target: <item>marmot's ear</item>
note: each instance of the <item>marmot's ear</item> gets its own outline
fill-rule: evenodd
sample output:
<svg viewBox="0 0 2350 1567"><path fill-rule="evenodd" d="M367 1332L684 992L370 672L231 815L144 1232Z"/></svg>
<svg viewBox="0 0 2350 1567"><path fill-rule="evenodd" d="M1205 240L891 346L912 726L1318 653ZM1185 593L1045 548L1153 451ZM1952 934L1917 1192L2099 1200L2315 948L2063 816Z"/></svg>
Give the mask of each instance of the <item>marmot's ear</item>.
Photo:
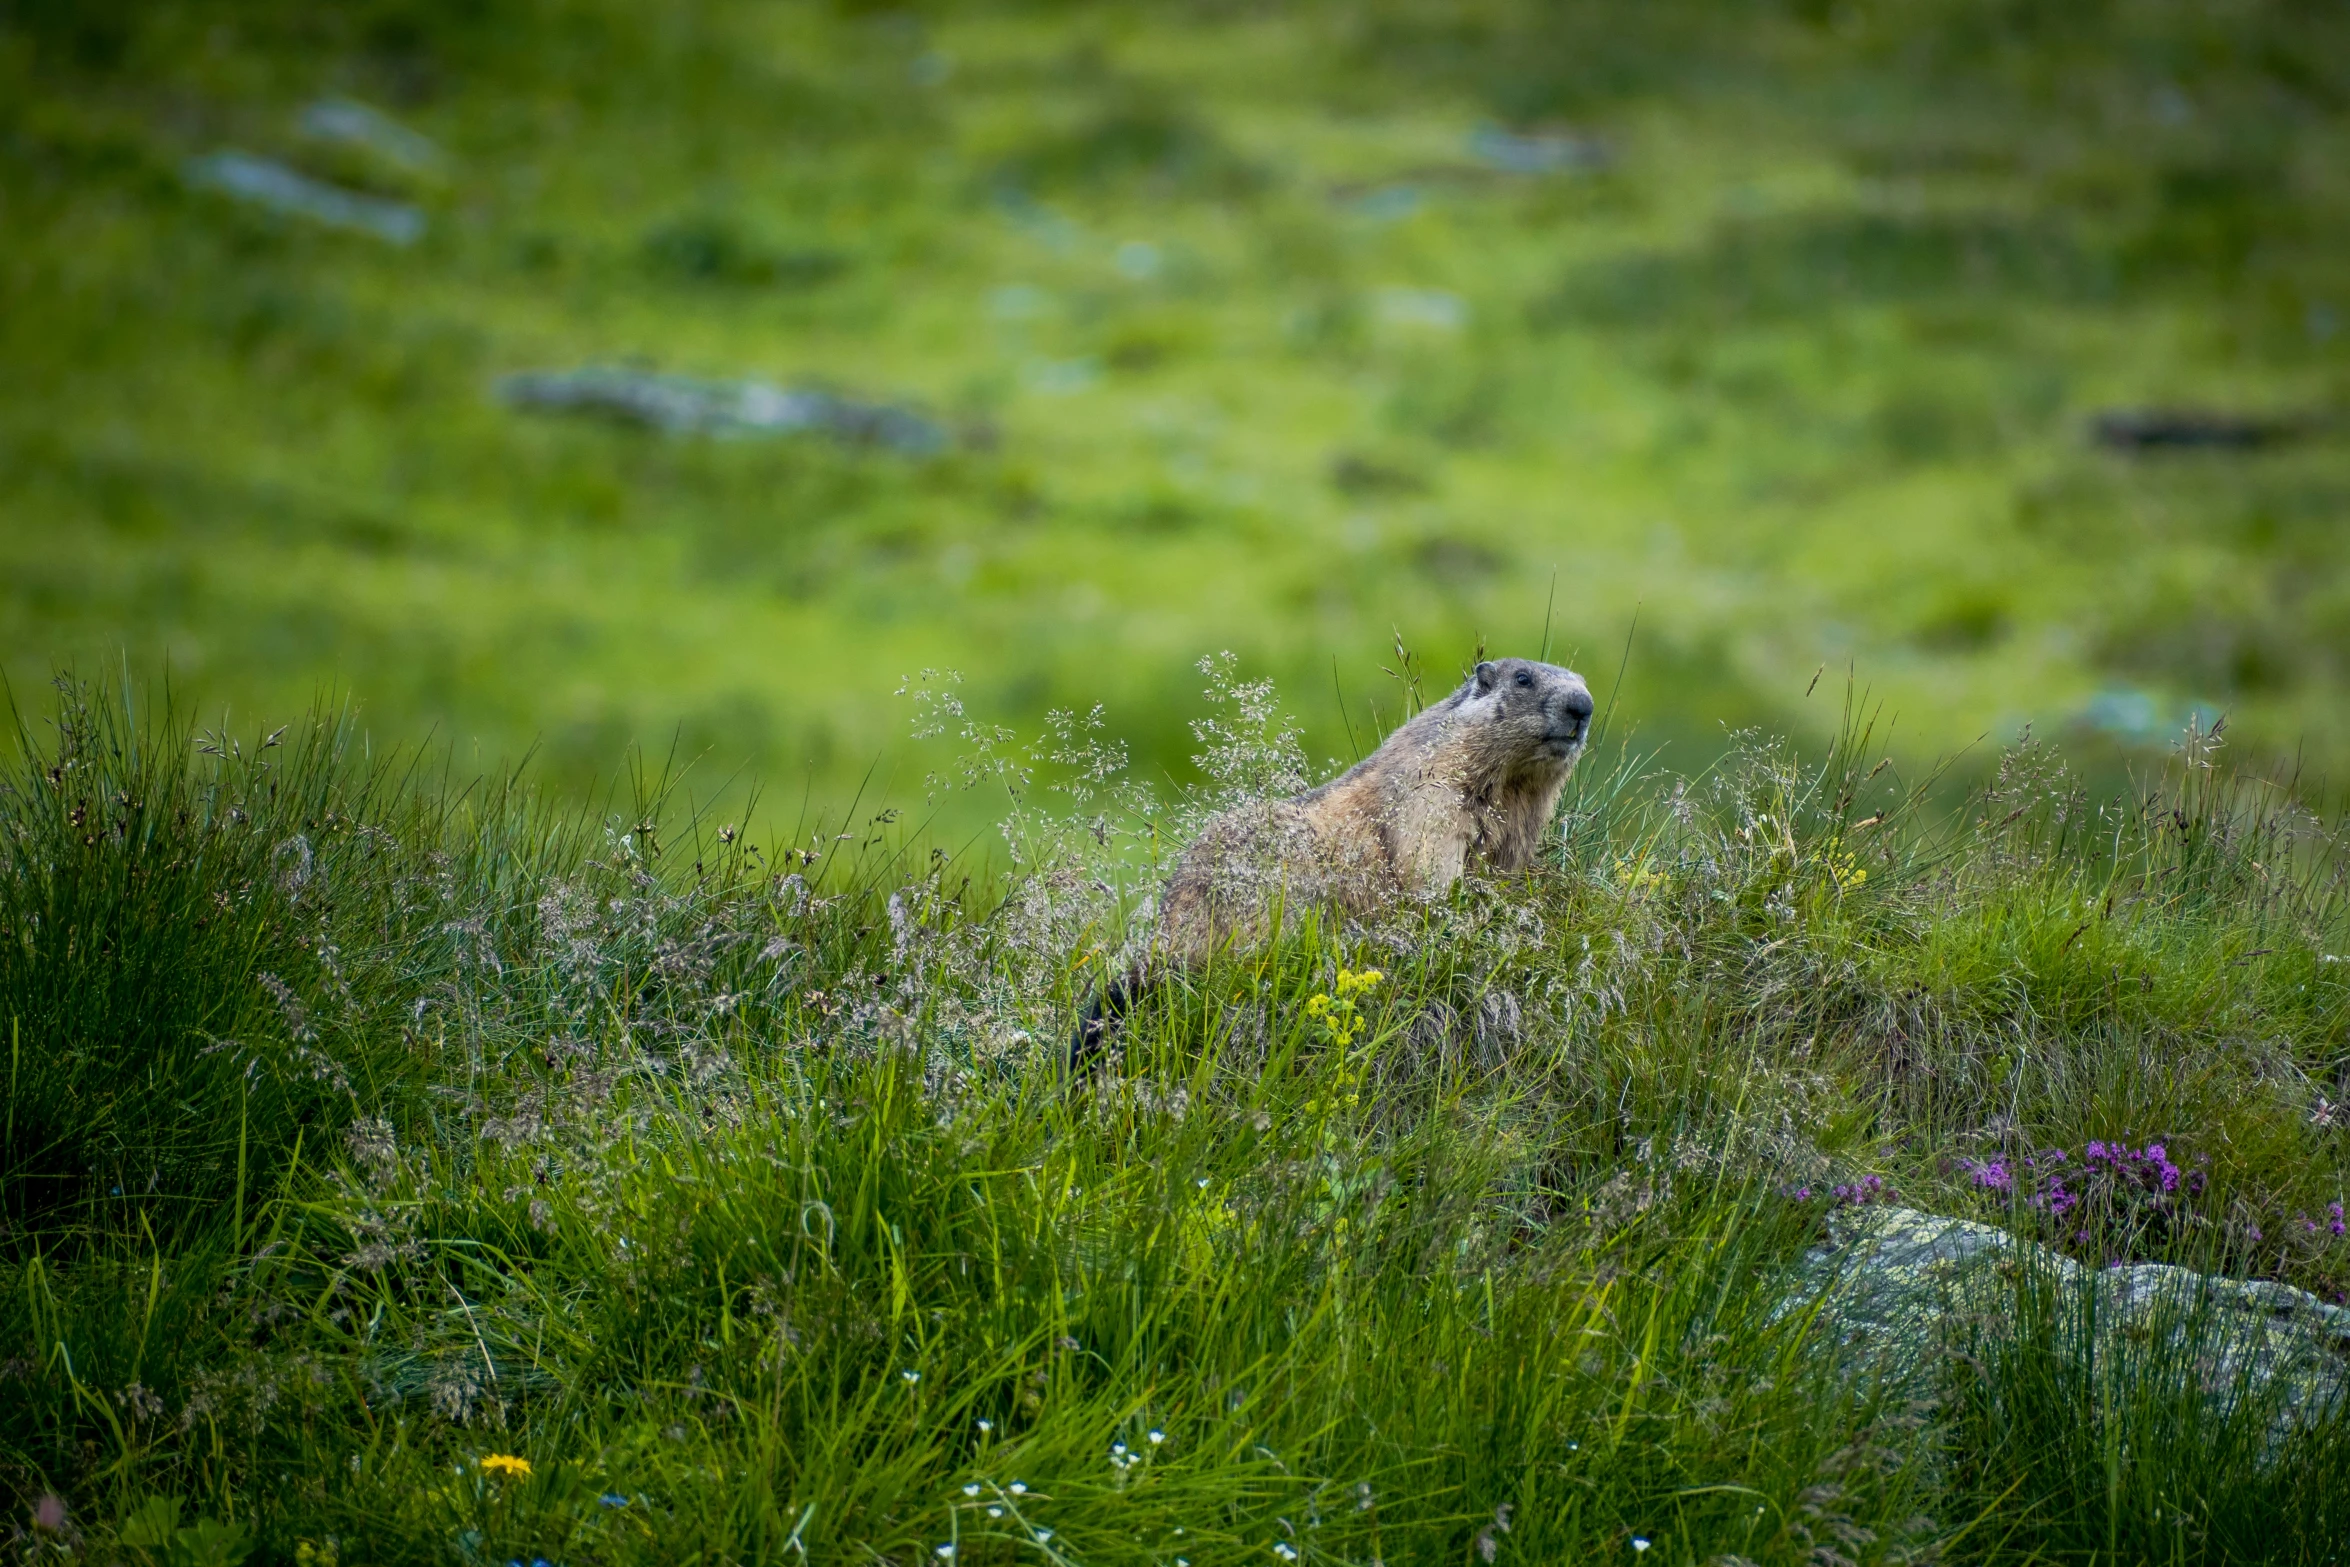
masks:
<svg viewBox="0 0 2350 1567"><path fill-rule="evenodd" d="M1494 687L1498 678L1498 672L1495 665L1490 661L1477 664L1474 675L1478 691L1482 693L1490 692Z"/></svg>

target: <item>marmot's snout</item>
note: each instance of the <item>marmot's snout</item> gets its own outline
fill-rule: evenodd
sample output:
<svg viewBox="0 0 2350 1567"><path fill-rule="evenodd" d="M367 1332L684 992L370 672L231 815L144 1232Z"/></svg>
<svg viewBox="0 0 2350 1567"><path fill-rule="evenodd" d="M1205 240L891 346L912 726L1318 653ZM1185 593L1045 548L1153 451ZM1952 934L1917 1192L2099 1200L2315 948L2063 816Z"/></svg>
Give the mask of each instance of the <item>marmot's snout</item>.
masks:
<svg viewBox="0 0 2350 1567"><path fill-rule="evenodd" d="M1579 695L1569 698L1560 698L1546 704L1543 712L1544 726L1536 753L1550 763L1569 763L1577 754L1588 736L1592 705L1589 697Z"/></svg>
<svg viewBox="0 0 2350 1567"><path fill-rule="evenodd" d="M1569 746L1580 745L1588 733L1595 706L1589 691L1579 683L1552 698L1547 705L1551 737Z"/></svg>

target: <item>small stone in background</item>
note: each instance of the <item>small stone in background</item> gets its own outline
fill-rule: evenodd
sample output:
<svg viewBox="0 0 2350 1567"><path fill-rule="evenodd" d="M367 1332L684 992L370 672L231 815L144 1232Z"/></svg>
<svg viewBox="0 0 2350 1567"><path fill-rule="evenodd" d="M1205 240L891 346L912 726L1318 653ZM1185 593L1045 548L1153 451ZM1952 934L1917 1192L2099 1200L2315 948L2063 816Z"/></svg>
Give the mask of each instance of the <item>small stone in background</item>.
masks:
<svg viewBox="0 0 2350 1567"><path fill-rule="evenodd" d="M1329 482L1342 493L1357 497L1392 496L1425 494L1431 487L1427 479L1412 469L1358 453L1342 451L1333 456L1328 467Z"/></svg>
<svg viewBox="0 0 2350 1567"><path fill-rule="evenodd" d="M1006 220L1025 234L1057 252L1066 254L1092 248L1093 240L1084 228L1057 210L1039 202L1018 187L1004 186L995 192L995 205Z"/></svg>
<svg viewBox="0 0 2350 1567"><path fill-rule="evenodd" d="M571 371L518 373L498 382L497 395L511 406L546 411L600 414L670 433L738 437L810 433L828 434L847 444L877 446L912 456L935 456L949 445L947 432L934 421L901 407L853 401L822 391L780 388L757 380L717 381L626 369L593 366Z"/></svg>
<svg viewBox="0 0 2350 1567"><path fill-rule="evenodd" d="M1588 172L1606 168L1614 162L1613 148L1596 138L1564 133L1519 134L1489 124L1474 129L1468 140L1468 151L1477 161L1505 173L1534 175L1563 172Z"/></svg>
<svg viewBox="0 0 2350 1567"><path fill-rule="evenodd" d="M432 140L364 104L347 98L331 97L318 100L303 108L297 119L298 130L312 139L358 147L411 174L433 174L445 168L447 160L441 148Z"/></svg>
<svg viewBox="0 0 2350 1567"><path fill-rule="evenodd" d="M276 161L231 149L196 157L185 166L182 176L192 188L215 191L243 202L338 229L361 232L402 247L414 244L425 233L425 213L411 204L355 193L310 177Z"/></svg>
<svg viewBox="0 0 2350 1567"><path fill-rule="evenodd" d="M1470 306L1460 295L1442 289L1403 287L1378 289L1373 296L1375 312L1382 323L1401 326L1422 327L1449 332L1462 330L1470 319Z"/></svg>
<svg viewBox="0 0 2350 1567"><path fill-rule="evenodd" d="M1065 360L1033 359L1023 365L1021 375L1023 385L1029 390L1040 395L1057 397L1075 395L1091 389L1101 378L1101 361L1093 356L1082 356Z"/></svg>
<svg viewBox="0 0 2350 1567"><path fill-rule="evenodd" d="M2150 693L2132 687L2109 687L2094 694L2076 715L2076 722L2083 727L2100 733L2142 740L2166 731L2169 727L2157 699Z"/></svg>
<svg viewBox="0 0 2350 1567"><path fill-rule="evenodd" d="M1374 223L1390 223L1415 215L1424 202L1418 186L1406 183L1375 186L1359 193L1350 189L1340 197L1351 213Z"/></svg>
<svg viewBox="0 0 2350 1567"><path fill-rule="evenodd" d="M2285 441L2301 433L2295 424L2283 420L2246 417L2206 411L2153 409L2149 410L2113 410L2098 414L2092 424L2092 438L2101 446L2132 453L2190 449L2249 450Z"/></svg>

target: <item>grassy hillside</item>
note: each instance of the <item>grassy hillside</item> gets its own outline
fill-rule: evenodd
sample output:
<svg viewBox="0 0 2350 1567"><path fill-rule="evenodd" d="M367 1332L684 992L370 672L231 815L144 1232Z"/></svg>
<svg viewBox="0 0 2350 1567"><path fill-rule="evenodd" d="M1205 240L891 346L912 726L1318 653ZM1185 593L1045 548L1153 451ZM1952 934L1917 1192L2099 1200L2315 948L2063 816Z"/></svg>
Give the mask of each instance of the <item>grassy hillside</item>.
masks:
<svg viewBox="0 0 2350 1567"><path fill-rule="evenodd" d="M2088 796L2043 748L2015 750L1955 815L1892 783L1864 722L1817 760L1748 740L1720 770L1682 780L1606 748L1578 776L1558 846L1534 872L1368 928L1314 929L1171 984L1133 1018L1113 1073L1071 1082L1062 1043L1164 841L1217 796L1137 820L1098 752L967 728L973 811L1004 811L1024 870L994 884L887 822L818 822L776 844L681 814L658 781L586 813L359 746L341 722L212 734L72 688L29 724L0 784L0 1014L11 1032L0 1315L0 1481L24 1560L377 1562L886 1561L2337 1561L2350 1529L2350 1410L2272 1440L2267 1397L2203 1384L2195 1344L2117 1343L2075 1371L2063 1321L2021 1299L1919 1399L1788 1302L1798 1260L1836 1206L1889 1200L1998 1220L2090 1262L2160 1258L2343 1294L2349 931L2338 832L2198 746L2136 800ZM1265 694L1224 687L1201 773L1239 791L1299 758Z"/></svg>
<svg viewBox="0 0 2350 1567"><path fill-rule="evenodd" d="M2350 1293L2350 865L2316 779L2349 763L2350 15L2320 3L907 5L0 0L0 654L22 727L0 757L0 1551L27 1562L1639 1562L2340 1562L2350 1526L2350 1411L2282 1427L2275 1389L2209 1386L2211 1324L2101 1341L2034 1292L1966 1327L1921 1393L1803 1306L1804 1260L1840 1210L1899 1202L1998 1223L2090 1265L2142 1259ZM1201 813L1363 749L1479 645L1534 650L1587 670L1612 716L1542 866L1371 927L1316 927L1168 984L1132 1020L1112 1071L1073 1081L1061 1042ZM502 400L504 377L588 366L823 391L916 417L935 442L670 433ZM275 178L376 232L271 212L220 187Z"/></svg>
<svg viewBox="0 0 2350 1567"><path fill-rule="evenodd" d="M0 668L29 691L61 660L157 672L210 707L281 712L343 690L383 735L444 734L485 769L536 744L547 776L575 790L635 741L706 757L703 789L756 767L778 800L845 799L869 770L903 804L916 773L887 693L919 666L968 670L977 708L1011 720L1102 699L1150 774L1186 778L1189 664L1226 646L1297 694L1316 758L1394 716L1393 632L1447 672L1478 640L1531 652L1544 636L1606 683L1639 616L1623 707L1695 768L1749 722L1823 742L1834 725L1799 698L1817 668L1854 665L1900 716L1894 749L1913 763L2035 723L2101 772L2222 710L2239 747L2336 771L2350 755L2343 409L2350 396L2350 26L2331 4L1449 5L863 6L362 0L335 6L11 0L0 22ZM951 443L927 459L824 442L684 438L501 407L491 387L506 372L621 364L813 385L926 410ZM186 181L188 160L235 148L423 213L412 248L263 212ZM2128 455L2090 441L2094 415L2150 407L2251 419L2265 446ZM376 106L441 149L423 161L303 130L304 107L339 94Z"/></svg>

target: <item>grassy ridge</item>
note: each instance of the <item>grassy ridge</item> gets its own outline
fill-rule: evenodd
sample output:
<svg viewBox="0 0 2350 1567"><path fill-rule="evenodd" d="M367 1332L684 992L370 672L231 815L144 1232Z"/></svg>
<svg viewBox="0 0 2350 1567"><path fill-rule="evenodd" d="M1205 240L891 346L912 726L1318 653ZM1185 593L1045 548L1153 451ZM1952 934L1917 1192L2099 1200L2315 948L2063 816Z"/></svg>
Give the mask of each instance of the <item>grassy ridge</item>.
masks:
<svg viewBox="0 0 2350 1567"><path fill-rule="evenodd" d="M2333 830L2196 749L2140 800L2093 804L2033 751L1950 816L1876 769L1865 724L1814 767L1764 745L1693 781L1605 752L1580 776L1557 855L1533 874L1370 929L1314 930L1171 987L1133 1020L1117 1075L1068 1083L1059 1042L1151 867L1147 844L1214 800L1127 822L1097 795L1054 809L1049 784L1103 784L1100 755L970 730L969 778L1009 786L1020 869L993 888L882 822L765 845L668 810L657 782L600 816L337 747L332 723L231 741L69 687L6 774L6 1011L38 1072L11 1089L6 1290L0 1292L0 1471L21 1505L63 1498L65 1528L20 1533L25 1551L195 1561L230 1537L294 1560L914 1559L1112 1561L1529 1559L2039 1559L2327 1561L2344 1535L2340 1413L2275 1451L2260 1398L2205 1403L2187 1343L2066 1361L2067 1320L2020 1284L2013 1329L1948 1362L1931 1399L1879 1387L1785 1301L1835 1186L1883 1179L1916 1205L2006 1219L2086 1257L2159 1257L2344 1290L2350 1249L2321 1222L2346 1185L2339 1097L2346 935ZM2197 1188L2172 1203L2093 1183L2063 1224L1979 1172L2087 1139L2163 1143ZM1297 754L1265 692L1228 688L1202 771L1242 789Z"/></svg>

